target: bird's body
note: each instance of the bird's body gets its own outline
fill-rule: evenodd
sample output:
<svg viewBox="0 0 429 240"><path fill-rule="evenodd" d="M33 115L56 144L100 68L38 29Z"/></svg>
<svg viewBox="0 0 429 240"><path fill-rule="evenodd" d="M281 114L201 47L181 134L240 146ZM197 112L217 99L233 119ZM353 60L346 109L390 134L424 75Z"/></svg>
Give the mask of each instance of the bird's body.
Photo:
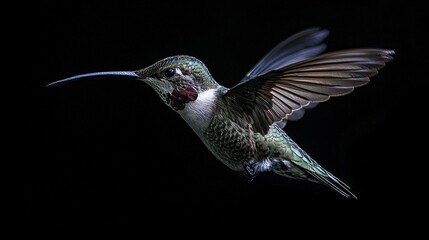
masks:
<svg viewBox="0 0 429 240"><path fill-rule="evenodd" d="M328 100L332 96L341 96L349 93L356 87L365 85L387 61L392 59L393 51L381 49L354 49L318 55L325 49L325 45L321 43L328 34L327 30L321 30L313 28L296 34L282 42L266 55L255 66L235 87L227 88L217 83L202 62L194 57L183 55L166 58L142 70L127 72L108 72L79 75L52 83L52 85L86 77L101 75L117 75L134 77L150 85L170 108L180 114L191 127L214 156L227 166L249 180L253 179L258 173L272 171L282 176L322 183L328 186L347 197L355 197L347 185L323 168L304 151L283 131L286 121L299 119L303 114L305 108L315 103Z"/></svg>
<svg viewBox="0 0 429 240"><path fill-rule="evenodd" d="M291 156L290 146L287 142L288 138L283 130L279 128L276 124L273 124L267 134L262 135L261 133L255 132L249 128L245 128L229 117L230 113L227 106L218 100L226 90L224 87L220 86L216 88L208 90L199 96L197 100L189 104L179 113L182 117L192 128L213 154L223 163L233 170L238 171L245 171L245 167L253 164L260 165L259 169L266 170L271 167L271 158L282 157L288 160Z"/></svg>
<svg viewBox="0 0 429 240"><path fill-rule="evenodd" d="M253 131L251 127L245 128L230 117L231 113L228 108L223 102L219 100L229 89L219 85L215 88L207 90L198 96L196 101L188 103L183 110L178 112L182 117L191 127L215 157L231 169L240 173L240 175L249 180L253 179L257 173L264 172L273 171L280 175L292 178L305 179L315 181L326 181L326 184L330 185L345 196L354 196L342 182L323 168L304 151L275 123L271 125L267 133L263 134ZM334 182L328 181L331 177Z"/></svg>

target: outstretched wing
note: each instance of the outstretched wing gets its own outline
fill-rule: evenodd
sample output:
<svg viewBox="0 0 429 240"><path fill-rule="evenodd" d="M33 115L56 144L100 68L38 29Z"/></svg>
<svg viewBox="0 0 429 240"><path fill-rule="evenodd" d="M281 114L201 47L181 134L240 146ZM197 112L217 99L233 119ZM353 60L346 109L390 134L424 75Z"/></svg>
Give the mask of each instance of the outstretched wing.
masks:
<svg viewBox="0 0 429 240"><path fill-rule="evenodd" d="M266 134L270 125L287 117L313 102L322 102L327 100L333 96L341 96L352 92L355 87L362 86L369 82L369 77L375 76L378 72L377 70L385 66L385 63L392 59L393 51L384 49L353 49L349 50L339 51L324 54L296 62L268 72L264 71L265 73L241 82L223 95L223 100L232 113L231 116L243 116L250 120L254 131Z"/></svg>
<svg viewBox="0 0 429 240"><path fill-rule="evenodd" d="M329 34L329 30L321 30L318 28L310 28L297 33L279 43L258 62L245 76L239 83L242 83L271 71L276 70L291 64L305 59L311 57L316 56L325 50L326 45L321 43Z"/></svg>

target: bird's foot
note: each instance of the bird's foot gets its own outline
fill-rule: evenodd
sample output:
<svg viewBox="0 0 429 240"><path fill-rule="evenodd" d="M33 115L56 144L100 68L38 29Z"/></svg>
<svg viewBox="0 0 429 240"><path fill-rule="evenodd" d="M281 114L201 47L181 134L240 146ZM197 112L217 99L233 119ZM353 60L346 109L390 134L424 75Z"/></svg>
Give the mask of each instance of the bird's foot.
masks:
<svg viewBox="0 0 429 240"><path fill-rule="evenodd" d="M257 171L254 167L253 164L248 164L250 165L246 165L244 170L240 172L239 171L239 176L248 181L249 182L253 181L253 180L257 175Z"/></svg>

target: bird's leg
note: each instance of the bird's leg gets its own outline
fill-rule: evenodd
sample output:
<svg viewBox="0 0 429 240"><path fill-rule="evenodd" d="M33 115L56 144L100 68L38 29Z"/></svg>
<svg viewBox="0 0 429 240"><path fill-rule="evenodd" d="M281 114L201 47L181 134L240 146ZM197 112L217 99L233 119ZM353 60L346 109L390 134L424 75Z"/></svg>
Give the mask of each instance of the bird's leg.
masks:
<svg viewBox="0 0 429 240"><path fill-rule="evenodd" d="M247 164L244 169L243 171L239 172L239 176L250 182L257 176L257 171L254 167L254 163L252 164Z"/></svg>

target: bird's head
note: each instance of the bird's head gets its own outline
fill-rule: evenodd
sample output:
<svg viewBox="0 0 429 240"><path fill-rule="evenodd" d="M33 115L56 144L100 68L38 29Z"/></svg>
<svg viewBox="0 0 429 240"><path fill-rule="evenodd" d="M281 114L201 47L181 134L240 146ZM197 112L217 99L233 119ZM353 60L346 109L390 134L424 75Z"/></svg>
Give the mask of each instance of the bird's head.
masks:
<svg viewBox="0 0 429 240"><path fill-rule="evenodd" d="M146 83L154 89L162 100L175 111L183 110L187 102L195 101L200 93L216 87L217 83L213 79L205 65L199 60L193 57L180 55L166 58L142 70L134 72L139 76L139 79Z"/></svg>
<svg viewBox="0 0 429 240"><path fill-rule="evenodd" d="M144 69L135 71L123 71L101 72L92 73L79 75L54 82L47 86L52 86L67 82L90 77L109 75L122 76L131 77L144 82L153 88L166 105L170 106L173 110L178 111L183 110L187 103L197 100L199 94L210 89L216 88L218 85L209 72L206 66L199 60L194 57L183 55L179 55L177 56L169 57L159 61Z"/></svg>

